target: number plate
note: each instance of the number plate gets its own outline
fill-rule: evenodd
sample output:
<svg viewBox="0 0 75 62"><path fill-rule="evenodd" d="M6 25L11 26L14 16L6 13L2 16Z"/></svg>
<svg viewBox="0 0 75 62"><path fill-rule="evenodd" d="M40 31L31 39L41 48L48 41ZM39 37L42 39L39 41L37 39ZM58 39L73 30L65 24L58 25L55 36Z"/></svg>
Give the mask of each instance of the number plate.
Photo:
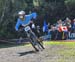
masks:
<svg viewBox="0 0 75 62"><path fill-rule="evenodd" d="M26 32L30 30L30 27L28 26L24 28L26 29L25 30Z"/></svg>

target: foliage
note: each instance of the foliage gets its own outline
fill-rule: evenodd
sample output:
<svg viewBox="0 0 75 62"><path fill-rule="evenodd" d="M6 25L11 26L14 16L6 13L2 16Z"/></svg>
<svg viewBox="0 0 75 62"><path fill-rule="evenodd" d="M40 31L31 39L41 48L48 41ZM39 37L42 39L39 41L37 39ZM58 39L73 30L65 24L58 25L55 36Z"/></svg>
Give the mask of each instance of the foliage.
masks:
<svg viewBox="0 0 75 62"><path fill-rule="evenodd" d="M37 20L37 24L40 24L42 27L43 23L43 20L46 19L46 21L51 23L51 24L55 23L58 19L63 19L64 21L65 17L67 17L74 18L75 14L75 6L74 8L75 4L75 0L0 0L0 38L3 38L1 39L6 38L18 38L19 35L18 34L15 30L14 28L17 21L17 15L18 11L23 10L25 10L27 15L28 14L29 14L30 11L34 11L35 10L38 14ZM34 5L36 4L38 4L38 5ZM34 3L35 1L35 4Z"/></svg>

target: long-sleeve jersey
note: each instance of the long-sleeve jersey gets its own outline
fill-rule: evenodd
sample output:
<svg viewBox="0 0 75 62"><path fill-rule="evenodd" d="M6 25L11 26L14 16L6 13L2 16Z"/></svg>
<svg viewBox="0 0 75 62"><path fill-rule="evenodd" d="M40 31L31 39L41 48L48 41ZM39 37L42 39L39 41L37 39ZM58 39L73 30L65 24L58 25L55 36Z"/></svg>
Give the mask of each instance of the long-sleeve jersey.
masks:
<svg viewBox="0 0 75 62"><path fill-rule="evenodd" d="M15 28L17 32L18 30L20 26L20 25L24 25L29 23L33 17L35 19L37 15L35 14L37 13L31 13L33 14L25 15L25 17L23 21L19 18L18 17L17 22Z"/></svg>

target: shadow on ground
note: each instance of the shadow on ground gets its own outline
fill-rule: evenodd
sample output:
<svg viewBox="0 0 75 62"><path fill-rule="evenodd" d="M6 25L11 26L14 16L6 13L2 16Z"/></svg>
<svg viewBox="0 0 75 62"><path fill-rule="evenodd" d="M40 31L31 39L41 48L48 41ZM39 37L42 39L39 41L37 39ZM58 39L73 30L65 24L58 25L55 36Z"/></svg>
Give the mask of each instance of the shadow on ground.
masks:
<svg viewBox="0 0 75 62"><path fill-rule="evenodd" d="M23 56L29 54L33 54L38 52L35 51L26 51L28 52L17 53L21 55L19 56Z"/></svg>

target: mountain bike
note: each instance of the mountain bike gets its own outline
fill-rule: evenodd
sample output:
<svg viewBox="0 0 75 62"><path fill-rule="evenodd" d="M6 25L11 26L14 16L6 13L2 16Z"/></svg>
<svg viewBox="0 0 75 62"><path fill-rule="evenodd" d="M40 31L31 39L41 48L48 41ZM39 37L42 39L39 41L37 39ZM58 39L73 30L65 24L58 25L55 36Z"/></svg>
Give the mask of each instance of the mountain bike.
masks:
<svg viewBox="0 0 75 62"><path fill-rule="evenodd" d="M39 40L37 36L35 34L31 29L29 25L25 25L24 28L25 33L26 31L27 36L31 41L30 42L36 51L40 51L44 49L45 49L43 45L43 41Z"/></svg>

